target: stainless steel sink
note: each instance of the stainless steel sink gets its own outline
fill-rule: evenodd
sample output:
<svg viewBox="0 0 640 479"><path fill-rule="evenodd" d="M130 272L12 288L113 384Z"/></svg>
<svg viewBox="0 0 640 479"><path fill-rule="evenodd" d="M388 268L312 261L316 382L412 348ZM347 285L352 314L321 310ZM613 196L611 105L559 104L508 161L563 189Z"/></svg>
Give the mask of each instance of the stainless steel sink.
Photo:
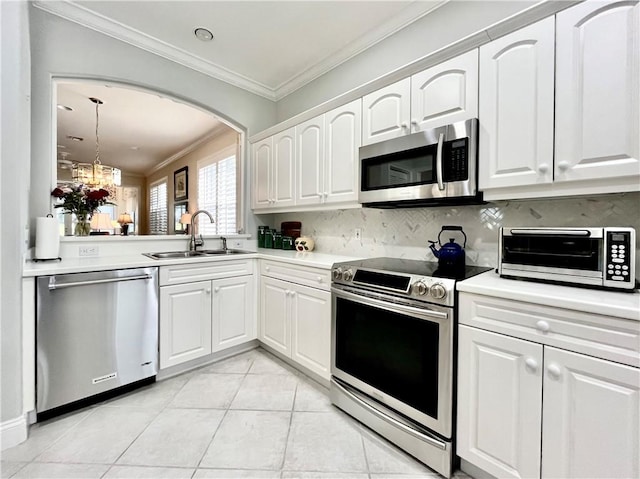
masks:
<svg viewBox="0 0 640 479"><path fill-rule="evenodd" d="M208 250L186 251L160 252L150 253L143 253L143 255L153 259L173 259L208 256L243 254L249 254L253 252L249 251L230 249L224 250Z"/></svg>

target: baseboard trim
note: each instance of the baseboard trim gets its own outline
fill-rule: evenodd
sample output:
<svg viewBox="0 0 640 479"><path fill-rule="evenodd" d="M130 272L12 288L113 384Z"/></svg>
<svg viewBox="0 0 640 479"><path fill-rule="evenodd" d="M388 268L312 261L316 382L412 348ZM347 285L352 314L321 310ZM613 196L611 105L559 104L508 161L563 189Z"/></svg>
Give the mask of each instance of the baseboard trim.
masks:
<svg viewBox="0 0 640 479"><path fill-rule="evenodd" d="M15 446L25 441L28 436L28 425L25 415L0 423L0 450L4 450Z"/></svg>

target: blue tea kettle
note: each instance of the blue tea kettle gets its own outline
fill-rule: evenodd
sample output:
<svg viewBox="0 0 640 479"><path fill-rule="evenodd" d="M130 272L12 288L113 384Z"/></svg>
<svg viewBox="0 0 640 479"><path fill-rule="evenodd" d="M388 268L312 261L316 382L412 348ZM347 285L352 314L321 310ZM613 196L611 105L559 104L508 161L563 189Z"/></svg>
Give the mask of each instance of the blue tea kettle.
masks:
<svg viewBox="0 0 640 479"><path fill-rule="evenodd" d="M443 226L439 234L437 243L440 245L440 249L436 249L436 241L429 240L431 250L436 258L438 258L439 267L445 269L460 269L465 267L465 254L464 247L466 247L467 238L461 226ZM444 231L460 231L464 237L464 242L463 247L456 243L454 238L450 238L448 243L443 245L440 238Z"/></svg>

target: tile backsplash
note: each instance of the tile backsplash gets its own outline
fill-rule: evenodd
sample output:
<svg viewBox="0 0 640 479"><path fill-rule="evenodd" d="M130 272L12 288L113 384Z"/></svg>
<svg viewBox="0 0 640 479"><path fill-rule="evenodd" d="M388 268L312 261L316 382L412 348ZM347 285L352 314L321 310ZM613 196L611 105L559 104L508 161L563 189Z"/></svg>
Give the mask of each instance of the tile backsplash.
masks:
<svg viewBox="0 0 640 479"><path fill-rule="evenodd" d="M399 209L374 209L370 208L275 214L272 226L278 228L282 221L302 221L302 235L310 236L315 240L316 250L325 253L365 257L387 256L436 261L428 246L428 240L437 240L442 225L461 225L467 236L466 252L468 264L496 267L498 252L498 229L503 226L632 226L640 233L640 193L620 193L622 194L575 198L516 201L497 201L484 205ZM361 228L362 235L360 240L355 239L355 228ZM456 242L461 243L463 237L454 231ZM450 235L447 231L441 236L444 243Z"/></svg>

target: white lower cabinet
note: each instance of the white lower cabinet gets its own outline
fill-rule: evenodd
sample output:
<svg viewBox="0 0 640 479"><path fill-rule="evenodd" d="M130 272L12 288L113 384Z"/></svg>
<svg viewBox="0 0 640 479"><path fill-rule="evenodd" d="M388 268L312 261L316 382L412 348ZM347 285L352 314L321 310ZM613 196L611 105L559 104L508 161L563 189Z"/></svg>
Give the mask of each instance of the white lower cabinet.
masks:
<svg viewBox="0 0 640 479"><path fill-rule="evenodd" d="M328 290L311 287L284 280L265 276L263 267L260 290L260 327L259 340L269 347L287 357L311 371L328 380L330 375L331 294ZM294 272L293 266L287 270ZM295 282L295 274L290 278ZM309 273L308 269L303 273Z"/></svg>
<svg viewBox="0 0 640 479"><path fill-rule="evenodd" d="M578 319L575 329L570 322L562 322L562 310L512 301L498 300L461 293L458 364L457 455L496 478L634 478L640 475L640 368L552 346L547 343L566 341L563 347L580 350L583 346L592 351L598 337ZM512 328L512 320L518 322L518 328L510 330L530 338L539 328L539 340L533 341L485 330L490 329ZM610 332L620 333L625 329L613 326L617 318L602 317L599 332L605 339ZM636 322L629 321L629 331L637 330ZM603 346L603 351L615 349L611 345Z"/></svg>
<svg viewBox="0 0 640 479"><path fill-rule="evenodd" d="M235 262L203 263L196 265L185 265L162 267L160 277L160 369L171 367L256 339L256 301L252 260ZM201 279L209 277L217 279L190 281L195 278ZM245 273L239 276L233 276L233 271Z"/></svg>
<svg viewBox="0 0 640 479"><path fill-rule="evenodd" d="M211 330L211 281L207 281L160 287L160 368L162 369L210 354L212 345Z"/></svg>
<svg viewBox="0 0 640 479"><path fill-rule="evenodd" d="M502 478L530 478L539 477L542 403L542 346L537 344L461 325L459 331L458 403L457 453L461 457L494 476Z"/></svg>

